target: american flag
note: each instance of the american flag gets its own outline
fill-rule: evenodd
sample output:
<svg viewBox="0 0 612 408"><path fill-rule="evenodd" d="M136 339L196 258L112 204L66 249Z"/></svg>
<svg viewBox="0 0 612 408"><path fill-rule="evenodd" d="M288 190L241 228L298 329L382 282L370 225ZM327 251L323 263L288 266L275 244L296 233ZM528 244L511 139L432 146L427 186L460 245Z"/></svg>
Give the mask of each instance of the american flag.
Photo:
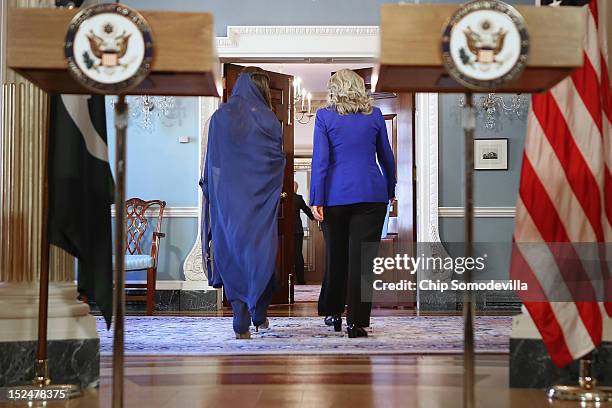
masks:
<svg viewBox="0 0 612 408"><path fill-rule="evenodd" d="M601 343L603 321L612 317L612 303L600 302L611 284L604 251L596 244L591 244L600 260L598 269L576 263L569 269L557 256L552 243L563 243L577 252L575 260L582 258L577 243L612 242L612 100L607 66L606 21L602 9L603 0L582 1L540 0L541 5L556 6L567 5L587 7L587 30L583 49L584 65L548 92L533 96L529 114L514 232L515 249L512 258L511 273L529 277L530 283L536 286L546 301L525 302L525 306L539 330L553 362L561 367L589 353ZM589 288L582 287L582 293L592 292L591 301L578 300L570 281L593 282ZM570 301L558 302L560 294ZM545 243L535 248L529 243ZM604 300L610 301L609 293Z"/></svg>

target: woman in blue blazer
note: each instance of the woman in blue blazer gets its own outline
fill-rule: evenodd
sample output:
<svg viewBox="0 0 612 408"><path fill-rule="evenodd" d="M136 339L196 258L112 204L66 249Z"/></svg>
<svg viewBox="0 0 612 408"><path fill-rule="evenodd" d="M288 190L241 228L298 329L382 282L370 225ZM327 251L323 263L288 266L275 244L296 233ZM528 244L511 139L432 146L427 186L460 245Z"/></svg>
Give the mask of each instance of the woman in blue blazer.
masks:
<svg viewBox="0 0 612 408"><path fill-rule="evenodd" d="M318 314L326 317L324 322L341 332L342 323L341 316L347 303L347 331L350 338L367 336L365 329L370 323L372 287L372 262L377 253L388 204L395 196L396 175L394 157L388 138L385 121L380 110L374 106L366 92L364 80L353 71L345 69L338 72L331 77L328 84L328 106L317 111L315 124L310 199L314 215L322 224L326 247L326 269L318 305Z"/></svg>

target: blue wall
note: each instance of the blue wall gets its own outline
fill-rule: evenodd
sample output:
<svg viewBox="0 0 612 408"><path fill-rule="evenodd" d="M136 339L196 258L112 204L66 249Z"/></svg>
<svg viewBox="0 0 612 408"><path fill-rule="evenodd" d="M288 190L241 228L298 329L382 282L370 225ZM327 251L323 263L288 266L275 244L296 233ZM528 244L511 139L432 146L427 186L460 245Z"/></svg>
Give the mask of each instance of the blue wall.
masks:
<svg viewBox="0 0 612 408"><path fill-rule="evenodd" d="M479 109L475 138L508 138L508 170L475 170L475 205L488 207L515 206L522 160L522 154L526 129L526 114L520 119L507 116L498 113L495 129L485 129L483 111ZM439 205L446 207L463 206L463 168L464 136L460 118L459 95L455 94L447 94L439 96L439 160L442 170L439 179L440 186ZM481 96L477 94L474 99L477 104Z"/></svg>
<svg viewBox="0 0 612 408"><path fill-rule="evenodd" d="M166 201L168 207L197 207L198 203L199 158L198 109L198 98L177 98L174 115L177 119L164 121L154 120L151 130L141 128L142 118L130 116L127 147L127 175L126 198L137 197L145 199L160 199ZM165 218L162 229L166 236L161 242L161 248L159 256L158 280L184 280L182 266L195 240L197 232L197 216L192 218ZM115 151L115 132L112 118L113 112L109 97L107 99L107 117L109 153L109 160L114 173ZM140 272L128 273L127 280L145 280L145 274ZM189 137L191 142L184 144L178 142L179 136Z"/></svg>
<svg viewBox="0 0 612 408"><path fill-rule="evenodd" d="M180 119L162 122L154 119L151 131L141 128L142 118L130 116L128 132L127 151L128 162L127 169L127 197L139 197L145 199L161 199L167 201L168 206L188 207L197 206L198 200L198 151L199 147L198 122L198 99L192 98L176 98L176 116L180 115ZM109 97L107 100L107 115L109 158L114 172L115 144L115 132L113 124L113 112ZM190 142L185 144L177 142L180 135L190 137ZM137 111L136 107L131 106L130 113Z"/></svg>
<svg viewBox="0 0 612 408"><path fill-rule="evenodd" d="M498 114L495 129L487 129L484 125L484 116L481 110L477 117L476 138L508 138L508 170L490 171L475 171L474 182L475 207L514 207L517 198L526 128L526 114L520 119ZM462 207L464 199L463 168L464 137L460 119L460 109L457 94L448 94L439 96L439 163L441 171L439 173L439 207ZM480 241L507 242L511 240L514 223L512 218L479 218L475 225L475 240ZM440 233L442 241L463 241L463 218L440 218ZM477 102L481 95L475 95Z"/></svg>
<svg viewBox="0 0 612 408"><path fill-rule="evenodd" d="M496 118L496 128L490 129L485 128L483 110L478 113L475 138L508 138L508 170L490 171L476 170L474 176L474 203L476 207L515 207L517 199L526 129L526 113L521 119L498 114ZM444 207L463 207L464 194L463 171L464 137L461 125L458 95L448 94L439 96L439 163L441 171L439 173L439 206ZM496 243L485 248L488 257L486 278L508 279L511 250L510 244L514 228L514 218L476 218L474 224L474 241L480 242ZM464 218L446 218L440 217L439 222L440 238L445 242L464 242ZM475 95L475 101L478 101L481 95Z"/></svg>

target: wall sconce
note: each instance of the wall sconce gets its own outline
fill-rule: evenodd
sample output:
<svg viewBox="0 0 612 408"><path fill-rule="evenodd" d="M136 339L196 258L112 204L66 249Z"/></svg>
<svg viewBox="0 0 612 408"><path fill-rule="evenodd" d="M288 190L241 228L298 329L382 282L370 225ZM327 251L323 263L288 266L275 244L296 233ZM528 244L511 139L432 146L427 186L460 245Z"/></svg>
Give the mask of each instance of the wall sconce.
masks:
<svg viewBox="0 0 612 408"><path fill-rule="evenodd" d="M293 82L293 96L294 116L295 120L301 124L308 124L314 115L312 112L312 94L308 92L306 88L302 87L302 81L300 77L296 77ZM301 107L298 111L298 104Z"/></svg>

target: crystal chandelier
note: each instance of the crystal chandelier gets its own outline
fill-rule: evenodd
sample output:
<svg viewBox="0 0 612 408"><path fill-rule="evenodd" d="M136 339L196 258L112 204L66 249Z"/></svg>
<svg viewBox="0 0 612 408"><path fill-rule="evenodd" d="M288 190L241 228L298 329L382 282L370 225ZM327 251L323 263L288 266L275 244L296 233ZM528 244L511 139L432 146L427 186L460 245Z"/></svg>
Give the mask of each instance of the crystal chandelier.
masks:
<svg viewBox="0 0 612 408"><path fill-rule="evenodd" d="M143 95L141 96L128 97L128 106L133 106L134 108L130 110L130 116L137 120L140 118L140 126L146 130L151 130L153 127L153 120L156 119L160 120L170 115L176 104L175 97L171 96L153 96Z"/></svg>
<svg viewBox="0 0 612 408"><path fill-rule="evenodd" d="M156 96L142 95L140 96L127 96L126 101L128 105L129 116L136 121L138 126L145 130L150 131L153 129L156 121L163 120L171 117L176 105L176 99L172 96ZM116 101L114 97L110 102L113 107Z"/></svg>
<svg viewBox="0 0 612 408"><path fill-rule="evenodd" d="M312 112L312 94L304 87L302 87L302 81L300 77L296 77L293 81L293 95L294 117L297 122L304 125L309 123L311 119L314 115ZM298 106L301 108L298 111Z"/></svg>
<svg viewBox="0 0 612 408"><path fill-rule="evenodd" d="M484 125L486 129L494 129L496 126L496 121L499 113L503 113L511 119L521 119L525 117L529 104L529 95L516 94L507 96L489 93L485 96L480 96L474 105L479 110L484 111L485 118ZM459 96L459 105L462 109L465 105L465 95Z"/></svg>

